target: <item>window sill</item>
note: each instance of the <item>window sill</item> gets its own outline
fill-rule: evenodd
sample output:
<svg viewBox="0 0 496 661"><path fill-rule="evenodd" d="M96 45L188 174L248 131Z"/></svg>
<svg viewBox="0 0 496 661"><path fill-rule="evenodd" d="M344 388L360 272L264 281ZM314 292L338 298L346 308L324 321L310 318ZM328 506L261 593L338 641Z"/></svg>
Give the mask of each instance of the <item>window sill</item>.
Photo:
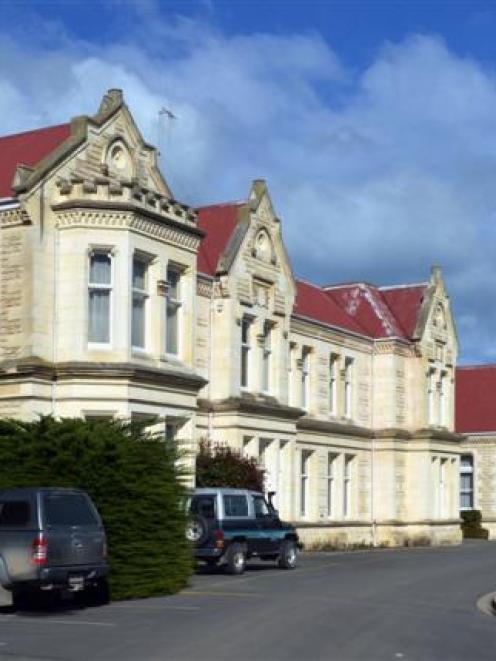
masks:
<svg viewBox="0 0 496 661"><path fill-rule="evenodd" d="M134 358L140 358L149 360L153 358L153 357L150 352L144 349L136 348L137 347L132 347L131 352L131 357Z"/></svg>
<svg viewBox="0 0 496 661"><path fill-rule="evenodd" d="M114 349L113 348L112 344L108 343L98 343L88 342L87 345L87 350L90 351L111 351Z"/></svg>

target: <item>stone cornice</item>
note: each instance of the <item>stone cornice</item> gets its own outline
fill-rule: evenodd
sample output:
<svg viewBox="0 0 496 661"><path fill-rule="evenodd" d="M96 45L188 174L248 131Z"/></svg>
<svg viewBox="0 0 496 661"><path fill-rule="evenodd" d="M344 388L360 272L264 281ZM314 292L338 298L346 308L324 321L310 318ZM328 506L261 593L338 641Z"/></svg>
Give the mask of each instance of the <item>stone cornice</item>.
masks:
<svg viewBox="0 0 496 661"><path fill-rule="evenodd" d="M300 430L309 431L313 431L338 435L343 436L357 436L363 438L373 438L373 432L371 429L355 425L336 422L331 420L323 420L306 416L304 416L297 421L297 428Z"/></svg>
<svg viewBox="0 0 496 661"><path fill-rule="evenodd" d="M188 226L149 212L144 213L142 209L129 205L112 205L95 202L80 204L65 203L53 206L56 216L56 227L61 230L82 227L86 228L103 227L110 229L122 229L135 231L149 237L186 248L197 253L203 233L197 228Z"/></svg>
<svg viewBox="0 0 496 661"><path fill-rule="evenodd" d="M416 440L425 440L423 439L438 441L446 441L460 443L467 438L465 435L454 432L450 432L449 430L440 428L434 428L432 429L429 428L425 429L419 429L412 433L412 437Z"/></svg>
<svg viewBox="0 0 496 661"><path fill-rule="evenodd" d="M298 408L279 404L275 398L267 397L256 397L247 394L240 397L234 397L223 400L213 401L202 399L198 399L198 406L201 411L210 412L237 412L268 416L279 419L294 420L301 416L304 412Z"/></svg>
<svg viewBox="0 0 496 661"><path fill-rule="evenodd" d="M2 210L0 206L0 228L8 228L32 224L31 220L29 216L25 210L20 207Z"/></svg>
<svg viewBox="0 0 496 661"><path fill-rule="evenodd" d="M54 364L39 360L27 360L16 363L15 368L8 369L0 367L0 381L15 380L28 377L42 380L59 381L77 378L94 380L111 379L125 380L140 384L144 383L159 386L167 386L184 389L196 394L207 382L204 378L192 372L185 370L164 369L137 365L131 363L69 362Z"/></svg>

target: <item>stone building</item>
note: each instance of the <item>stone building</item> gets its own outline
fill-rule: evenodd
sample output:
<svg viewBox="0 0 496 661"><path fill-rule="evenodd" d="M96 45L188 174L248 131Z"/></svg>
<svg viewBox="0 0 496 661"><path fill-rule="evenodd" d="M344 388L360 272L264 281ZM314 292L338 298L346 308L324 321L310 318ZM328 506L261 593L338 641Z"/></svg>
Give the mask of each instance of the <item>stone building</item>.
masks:
<svg viewBox="0 0 496 661"><path fill-rule="evenodd" d="M460 540L458 510L461 437L454 433L454 380L458 346L449 300L439 268L434 268L427 283L380 288L367 283L321 286L295 279L283 241L281 221L277 217L265 182L254 181L245 201L195 209L174 199L157 166L156 150L144 141L118 90L109 90L93 117L78 117L66 124L0 139L0 416L31 418L39 414L160 418L168 435L194 448L201 437L229 444L258 459L266 468L267 490L275 490L281 515L296 522L307 543L350 544L452 543Z"/></svg>
<svg viewBox="0 0 496 661"><path fill-rule="evenodd" d="M462 434L466 435L462 443L462 454L460 464L460 506L462 510L476 509L482 512L482 526L489 530L490 538L496 537L496 365L479 365L477 366L465 366L457 368L456 405L456 429Z"/></svg>

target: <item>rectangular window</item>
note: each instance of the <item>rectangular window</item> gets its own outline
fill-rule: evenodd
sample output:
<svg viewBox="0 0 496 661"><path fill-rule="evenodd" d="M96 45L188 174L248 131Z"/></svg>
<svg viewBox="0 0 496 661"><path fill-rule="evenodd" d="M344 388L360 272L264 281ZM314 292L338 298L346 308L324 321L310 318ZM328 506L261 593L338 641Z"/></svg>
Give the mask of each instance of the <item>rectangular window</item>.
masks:
<svg viewBox="0 0 496 661"><path fill-rule="evenodd" d="M329 361L329 409L331 415L336 415L337 411L337 379L338 359L339 357L335 354L331 354Z"/></svg>
<svg viewBox="0 0 496 661"><path fill-rule="evenodd" d="M94 526L99 524L96 514L86 496L82 494L45 494L43 501L45 521L48 525L59 526Z"/></svg>
<svg viewBox="0 0 496 661"><path fill-rule="evenodd" d="M460 461L460 510L474 509L474 470L473 455L462 455Z"/></svg>
<svg viewBox="0 0 496 661"><path fill-rule="evenodd" d="M441 518L445 517L447 511L446 502L447 492L446 477L446 473L447 459L441 459L439 469L439 513Z"/></svg>
<svg viewBox="0 0 496 661"><path fill-rule="evenodd" d="M135 256L133 259L132 280L132 348L145 349L146 345L146 310L148 295L148 263L143 259Z"/></svg>
<svg viewBox="0 0 496 661"><path fill-rule="evenodd" d="M337 454L329 453L327 457L327 470L326 483L327 489L327 515L330 519L334 514L334 502L335 498L334 494L335 482L335 465Z"/></svg>
<svg viewBox="0 0 496 661"><path fill-rule="evenodd" d="M178 269L168 268L167 273L168 290L167 299L166 339L166 352L169 354L177 355L179 351L179 321L181 305L181 273Z"/></svg>
<svg viewBox="0 0 496 661"><path fill-rule="evenodd" d="M346 518L351 515L352 507L351 499L352 479L352 469L353 455L345 455L344 467L343 486L343 516Z"/></svg>
<svg viewBox="0 0 496 661"><path fill-rule="evenodd" d="M249 388L249 376L251 341L251 319L247 317L243 317L241 324L241 378L240 380L242 388Z"/></svg>
<svg viewBox="0 0 496 661"><path fill-rule="evenodd" d="M224 507L224 512L226 517L248 517L248 504L246 496L240 495L224 495L223 499Z"/></svg>
<svg viewBox="0 0 496 661"><path fill-rule="evenodd" d="M112 258L109 252L101 251L103 252L94 251L89 258L88 299L88 343L110 344L112 279Z"/></svg>
<svg viewBox="0 0 496 661"><path fill-rule="evenodd" d="M309 463L311 452L302 450L301 454L300 477L300 513L302 517L306 517L308 513L309 487Z"/></svg>
<svg viewBox="0 0 496 661"><path fill-rule="evenodd" d="M29 501L0 501L0 527L24 527L29 523L31 516L31 507Z"/></svg>
<svg viewBox="0 0 496 661"><path fill-rule="evenodd" d="M353 359L347 356L345 359L344 380L345 379L344 385L344 389L345 411L344 413L345 417L350 418L352 417L352 412L353 398L352 385Z"/></svg>
<svg viewBox="0 0 496 661"><path fill-rule="evenodd" d="M446 372L442 372L440 376L439 387L439 401L438 422L439 426L444 426L446 423L446 376L447 378Z"/></svg>
<svg viewBox="0 0 496 661"><path fill-rule="evenodd" d="M262 391L268 393L270 390L271 355L272 354L271 343L272 325L270 321L265 321L263 328L262 364Z"/></svg>
<svg viewBox="0 0 496 661"><path fill-rule="evenodd" d="M428 372L427 379L427 410L428 424L430 425L434 424L434 411L435 387L434 383L435 375L435 370L431 367Z"/></svg>
<svg viewBox="0 0 496 661"><path fill-rule="evenodd" d="M309 406L310 384L310 350L307 348L303 348L302 353L302 361L301 384L301 405L303 409L308 410Z"/></svg>

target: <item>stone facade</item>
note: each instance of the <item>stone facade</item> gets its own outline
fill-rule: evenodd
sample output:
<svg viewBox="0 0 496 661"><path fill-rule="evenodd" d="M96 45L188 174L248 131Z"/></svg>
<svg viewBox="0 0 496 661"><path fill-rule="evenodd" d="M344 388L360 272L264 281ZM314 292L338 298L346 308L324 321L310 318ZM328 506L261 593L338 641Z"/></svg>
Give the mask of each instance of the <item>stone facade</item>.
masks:
<svg viewBox="0 0 496 661"><path fill-rule="evenodd" d="M109 91L95 117L73 119L69 138L33 168L18 167L13 198L0 200L0 416L31 418L42 413L58 416L159 416L174 436L193 450L200 437L232 445L265 465L268 490L274 490L281 515L296 522L304 541L311 545L450 543L459 542L458 498L461 437L454 433L454 372L458 348L449 299L438 268L423 287L422 301L410 336L397 336L390 312L375 310L385 332L377 334L309 316L296 300L317 290L325 298L325 289L296 282L267 187L256 180L245 203L238 205L236 224L210 273L199 267L198 258L205 232L196 210L174 200L156 165L156 151L144 142L118 90ZM358 285L351 291L335 293L346 298L343 316L353 325L353 297L363 296L374 309L383 294L372 295L369 285Z"/></svg>

